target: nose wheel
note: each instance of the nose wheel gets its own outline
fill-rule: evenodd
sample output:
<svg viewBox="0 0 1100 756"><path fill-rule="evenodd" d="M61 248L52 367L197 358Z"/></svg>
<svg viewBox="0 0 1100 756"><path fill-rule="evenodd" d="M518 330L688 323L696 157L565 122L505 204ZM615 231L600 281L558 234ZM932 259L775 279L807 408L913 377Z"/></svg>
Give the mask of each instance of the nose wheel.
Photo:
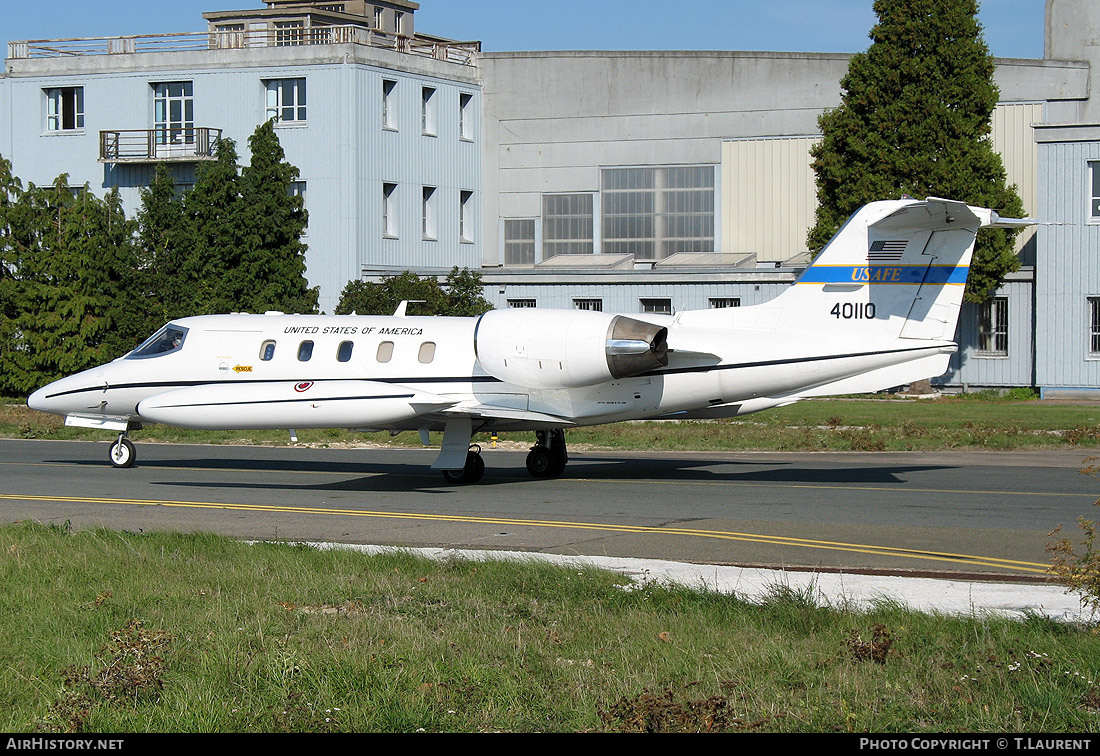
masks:
<svg viewBox="0 0 1100 756"><path fill-rule="evenodd" d="M111 446L109 452L109 459L112 465L117 468L126 468L131 467L136 459L136 451L133 443L124 434L120 434L118 438Z"/></svg>

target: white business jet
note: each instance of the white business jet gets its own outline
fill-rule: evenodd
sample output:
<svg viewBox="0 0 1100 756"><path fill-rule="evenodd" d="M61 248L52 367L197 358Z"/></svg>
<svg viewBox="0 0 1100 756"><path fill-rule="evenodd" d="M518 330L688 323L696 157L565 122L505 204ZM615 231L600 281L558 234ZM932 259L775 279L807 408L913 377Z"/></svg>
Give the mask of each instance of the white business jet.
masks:
<svg viewBox="0 0 1100 756"><path fill-rule="evenodd" d="M443 431L442 449L433 465L452 483L476 483L486 469L478 446L470 444L474 433L520 430L535 431L537 441L527 457L527 470L536 477L558 477L566 466L565 428L637 419L734 417L816 396L872 392L940 375L947 369L976 234L982 226L1020 227L1036 221L999 218L994 211L944 199L877 201L859 209L790 288L768 303L748 307L678 312L675 316L617 314L575 310L505 309L470 318L406 317L404 303L393 316L290 315L276 312L189 317L170 322L132 352L112 362L51 383L28 397L30 408L65 416L69 425L118 431L109 456L115 467L130 467L136 455L128 434L150 422L197 429L322 428L403 431Z"/></svg>

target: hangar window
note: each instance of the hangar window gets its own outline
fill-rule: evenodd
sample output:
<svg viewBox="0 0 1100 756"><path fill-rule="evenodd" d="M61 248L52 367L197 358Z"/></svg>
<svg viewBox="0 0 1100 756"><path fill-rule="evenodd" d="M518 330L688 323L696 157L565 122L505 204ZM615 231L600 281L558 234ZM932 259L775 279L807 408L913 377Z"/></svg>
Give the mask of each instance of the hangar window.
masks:
<svg viewBox="0 0 1100 756"><path fill-rule="evenodd" d="M709 299L709 307L712 309L717 309L733 307L740 307L740 298L730 297L713 297Z"/></svg>
<svg viewBox="0 0 1100 756"><path fill-rule="evenodd" d="M339 344L337 352L337 358L338 362L346 363L350 361L352 355L354 344L352 341L344 341Z"/></svg>
<svg viewBox="0 0 1100 756"><path fill-rule="evenodd" d="M659 260L676 253L714 252L714 167L706 165L603 169L601 176L601 200L603 251L607 253L631 253L639 260Z"/></svg>
<svg viewBox="0 0 1100 756"><path fill-rule="evenodd" d="M979 310L978 339L978 346L977 355L984 357L1008 357L1008 297L995 297L980 305Z"/></svg>
<svg viewBox="0 0 1100 756"><path fill-rule="evenodd" d="M559 194L543 196L543 260L562 254L592 254L594 247L593 194Z"/></svg>
<svg viewBox="0 0 1100 756"><path fill-rule="evenodd" d="M504 219L504 265L533 265L535 261L535 250L536 246L535 233L535 219Z"/></svg>
<svg viewBox="0 0 1100 756"><path fill-rule="evenodd" d="M672 311L671 299L665 298L644 298L640 300L641 310L644 313L663 314L670 315Z"/></svg>
<svg viewBox="0 0 1100 756"><path fill-rule="evenodd" d="M379 363L387 363L392 359L394 344L394 342L388 341L384 341L379 344L376 355L376 358Z"/></svg>
<svg viewBox="0 0 1100 756"><path fill-rule="evenodd" d="M1090 330L1089 333L1089 357L1100 357L1100 297L1088 297Z"/></svg>
<svg viewBox="0 0 1100 756"><path fill-rule="evenodd" d="M1091 184L1090 220L1096 222L1100 222L1100 161L1093 161L1089 163Z"/></svg>
<svg viewBox="0 0 1100 756"><path fill-rule="evenodd" d="M47 131L64 131L79 130L84 128L84 96L83 87L45 89L47 99Z"/></svg>
<svg viewBox="0 0 1100 756"><path fill-rule="evenodd" d="M590 299L573 299L573 305L574 309L581 310L598 311L602 311L602 299L594 298Z"/></svg>
<svg viewBox="0 0 1100 756"><path fill-rule="evenodd" d="M433 342L423 342L420 347L418 357L419 362L423 364L429 364L434 360L436 349L436 344Z"/></svg>
<svg viewBox="0 0 1100 756"><path fill-rule="evenodd" d="M276 342L273 340L267 340L262 343L260 350L260 361L272 361L275 351Z"/></svg>
<svg viewBox="0 0 1100 756"><path fill-rule="evenodd" d="M300 343L298 353L298 360L303 362L308 361L311 359L314 343L315 342L307 340Z"/></svg>
<svg viewBox="0 0 1100 756"><path fill-rule="evenodd" d="M536 299L508 299L507 302L509 308L536 308Z"/></svg>

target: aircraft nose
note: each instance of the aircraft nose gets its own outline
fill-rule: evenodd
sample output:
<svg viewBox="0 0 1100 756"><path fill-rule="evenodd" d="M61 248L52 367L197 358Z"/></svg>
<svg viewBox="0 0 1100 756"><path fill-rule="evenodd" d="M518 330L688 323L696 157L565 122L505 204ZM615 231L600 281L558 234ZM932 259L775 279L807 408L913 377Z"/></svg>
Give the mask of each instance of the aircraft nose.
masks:
<svg viewBox="0 0 1100 756"><path fill-rule="evenodd" d="M27 400L27 404L30 409L46 412L48 411L47 391L49 386L37 390L30 395Z"/></svg>

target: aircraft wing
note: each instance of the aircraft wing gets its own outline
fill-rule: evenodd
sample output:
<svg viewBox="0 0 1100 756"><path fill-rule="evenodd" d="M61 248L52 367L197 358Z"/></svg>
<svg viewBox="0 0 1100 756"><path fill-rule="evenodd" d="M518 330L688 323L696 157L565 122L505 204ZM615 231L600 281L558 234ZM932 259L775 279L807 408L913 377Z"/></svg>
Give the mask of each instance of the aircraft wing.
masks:
<svg viewBox="0 0 1100 756"><path fill-rule="evenodd" d="M564 417L517 408L473 402L464 402L437 412L437 416L444 418L468 418L472 419L514 421L525 423L534 423L543 424L557 428L576 425L576 421Z"/></svg>

